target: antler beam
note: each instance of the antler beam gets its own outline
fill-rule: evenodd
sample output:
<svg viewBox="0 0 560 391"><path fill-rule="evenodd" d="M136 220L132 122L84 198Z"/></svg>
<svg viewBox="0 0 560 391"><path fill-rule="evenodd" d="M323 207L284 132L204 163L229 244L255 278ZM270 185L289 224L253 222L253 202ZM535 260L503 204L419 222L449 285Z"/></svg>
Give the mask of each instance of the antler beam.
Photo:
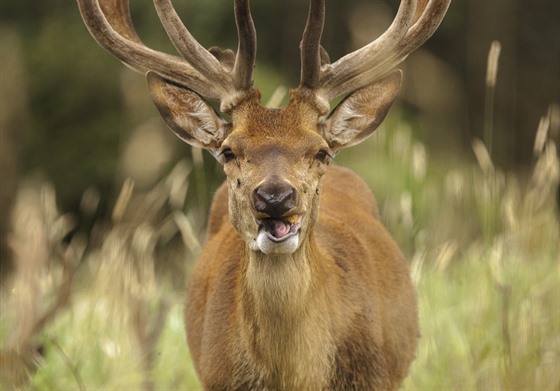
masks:
<svg viewBox="0 0 560 391"><path fill-rule="evenodd" d="M235 0L235 12L239 42L237 55L233 69L226 64L222 64L214 55L199 44L184 26L169 0L154 0L155 8L170 39L183 58L152 50L142 43L133 26L130 16L128 0L77 0L84 21L89 31L100 45L136 71L144 73L153 70L166 79L190 89L208 99L220 100L224 111L228 110L234 101L247 94L252 90L252 76L256 52L256 33L250 13L249 0Z"/></svg>
<svg viewBox="0 0 560 391"><path fill-rule="evenodd" d="M321 64L320 51L321 51L320 42L323 30L325 15L325 0L311 0L309 10L307 23L303 35L301 46L301 81L300 85L309 88L314 88L319 81Z"/></svg>
<svg viewBox="0 0 560 391"><path fill-rule="evenodd" d="M236 0L234 6L235 16L239 40L237 54L235 64L233 68L234 81L237 88L247 88L252 86L252 77L253 69L255 64L257 43L256 32L253 20L250 11L248 0Z"/></svg>
<svg viewBox="0 0 560 391"><path fill-rule="evenodd" d="M324 17L324 10L319 4L324 0L311 0L310 13L302 42L302 74L300 86L317 90L317 96L327 102L370 84L386 75L400 63L413 51L425 42L435 31L441 22L452 0L430 0L426 5L426 1L402 0L395 18L391 25L380 37L363 47L344 56L332 64L323 64L317 72L315 56L317 56ZM309 36L313 37L310 44Z"/></svg>

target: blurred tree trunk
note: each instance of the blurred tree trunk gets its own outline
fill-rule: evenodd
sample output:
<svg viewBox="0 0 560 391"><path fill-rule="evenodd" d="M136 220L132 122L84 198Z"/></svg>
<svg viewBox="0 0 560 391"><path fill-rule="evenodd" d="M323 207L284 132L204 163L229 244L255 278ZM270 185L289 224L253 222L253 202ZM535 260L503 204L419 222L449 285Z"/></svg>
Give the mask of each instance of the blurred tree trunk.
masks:
<svg viewBox="0 0 560 391"><path fill-rule="evenodd" d="M20 159L21 145L23 141L27 123L27 92L21 54L21 43L17 34L11 29L3 26L0 30L0 124L0 252L0 281L4 280L11 268L7 238L10 224L11 210L18 183L20 168Z"/></svg>

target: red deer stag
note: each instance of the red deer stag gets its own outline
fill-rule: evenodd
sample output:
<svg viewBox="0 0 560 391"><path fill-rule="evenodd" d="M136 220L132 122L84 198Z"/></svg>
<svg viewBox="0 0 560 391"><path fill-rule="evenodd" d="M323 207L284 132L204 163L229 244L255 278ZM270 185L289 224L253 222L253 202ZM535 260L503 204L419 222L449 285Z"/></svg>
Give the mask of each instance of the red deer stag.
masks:
<svg viewBox="0 0 560 391"><path fill-rule="evenodd" d="M403 0L389 29L374 41L331 64L320 43L325 13L325 0L312 0L301 44L301 77L299 87L291 91L289 103L283 108L263 108L259 92L251 85L256 53L256 35L247 0L233 1L239 40L237 52L215 48L206 50L194 39L180 19L169 0L154 0L155 8L168 35L181 57L154 51L143 44L133 28L127 0L78 0L84 22L99 44L135 70L146 73L150 93L165 122L177 136L189 144L209 150L223 166L227 180L216 193L210 213L207 242L191 277L185 316L189 349L203 387L209 390L296 390L397 389L407 374L419 339L416 299L404 258L394 241L380 223L375 199L363 181L348 169L329 166L338 150L360 143L379 126L400 90L402 73L394 68L433 34L447 10L450 0ZM227 123L205 100L219 100L221 112L231 115ZM344 95L345 99L330 113L329 102Z"/></svg>

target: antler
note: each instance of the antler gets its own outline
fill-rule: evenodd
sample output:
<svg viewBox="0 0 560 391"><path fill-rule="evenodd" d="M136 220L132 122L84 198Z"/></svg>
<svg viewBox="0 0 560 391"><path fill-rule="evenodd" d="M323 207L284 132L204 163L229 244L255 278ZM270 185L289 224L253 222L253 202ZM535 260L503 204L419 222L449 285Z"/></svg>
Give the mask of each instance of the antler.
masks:
<svg viewBox="0 0 560 391"><path fill-rule="evenodd" d="M321 49L320 42L324 25L325 11L325 0L311 0L306 27L305 27L301 44L301 85L310 88L314 88L318 84L321 68L321 58L320 53Z"/></svg>
<svg viewBox="0 0 560 391"><path fill-rule="evenodd" d="M321 64L321 49L320 42L324 21L324 0L311 0L308 20L303 36L301 50L302 66L300 87L314 90L322 106L336 98L354 91L384 77L433 34L441 22L452 0L431 0L426 4L426 0L402 0L395 18L390 27L379 37L365 46L344 56L332 64Z"/></svg>
<svg viewBox="0 0 560 391"><path fill-rule="evenodd" d="M228 111L239 102L252 93L252 75L256 53L256 33L250 12L248 0L235 0L234 7L239 39L237 56L232 67L229 59L231 52L225 52L215 49L207 50L198 43L183 24L173 7L170 0L154 0L155 8L170 39L182 58L150 49L140 40L131 22L128 0L77 0L83 19L91 34L100 45L136 71L144 73L154 71L166 79L190 89L208 99L221 100L221 111Z"/></svg>

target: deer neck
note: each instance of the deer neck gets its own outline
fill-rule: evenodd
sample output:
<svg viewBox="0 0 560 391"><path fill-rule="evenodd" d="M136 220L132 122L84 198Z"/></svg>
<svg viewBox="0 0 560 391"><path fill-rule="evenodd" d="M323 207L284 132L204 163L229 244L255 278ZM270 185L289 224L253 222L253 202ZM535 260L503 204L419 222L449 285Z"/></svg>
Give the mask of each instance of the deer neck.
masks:
<svg viewBox="0 0 560 391"><path fill-rule="evenodd" d="M245 337L250 355L254 357L256 362L263 363L261 369L272 384L280 384L282 389L303 389L321 384L326 384L326 374L332 362L333 350L333 342L331 336L331 324L324 287L324 274L320 267L321 253L311 234L295 253L271 256L248 250L242 307Z"/></svg>
<svg viewBox="0 0 560 391"><path fill-rule="evenodd" d="M304 309L308 303L321 293L317 284L320 280L316 261L317 249L313 241L308 239L303 242L298 250L290 254L265 254L261 252L248 250L245 280L246 293L252 297L254 310L268 316L280 316L284 318L291 316L299 316L300 311Z"/></svg>

